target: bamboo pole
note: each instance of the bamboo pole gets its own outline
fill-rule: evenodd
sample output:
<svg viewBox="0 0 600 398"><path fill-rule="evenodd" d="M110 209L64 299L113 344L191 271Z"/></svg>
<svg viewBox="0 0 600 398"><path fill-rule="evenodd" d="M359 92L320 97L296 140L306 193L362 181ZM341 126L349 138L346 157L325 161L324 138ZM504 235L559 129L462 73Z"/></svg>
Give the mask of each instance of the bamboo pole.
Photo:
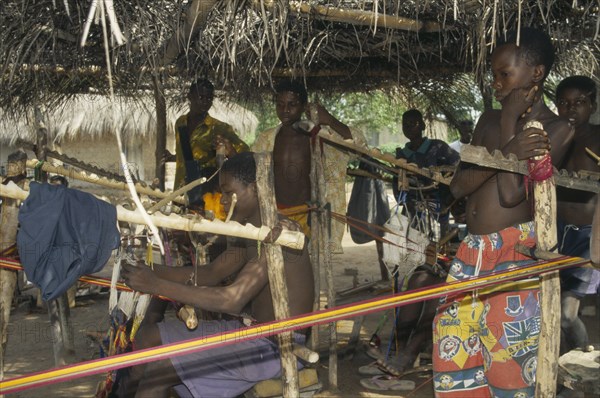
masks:
<svg viewBox="0 0 600 398"><path fill-rule="evenodd" d="M154 214L150 216L157 227L167 228L193 232L204 232L263 241L270 232L270 228L263 225L259 228L249 224L243 225L231 221L226 223L219 220L207 221L209 220L198 218L187 218L173 214L168 216L161 214ZM302 232L283 229L275 243L288 247L301 250L304 246L304 235ZM22 200L26 199L29 193L11 182L5 185L0 184L0 196L5 197ZM138 224L145 224L143 217L137 210L126 210L121 206L117 206L117 220Z"/></svg>
<svg viewBox="0 0 600 398"><path fill-rule="evenodd" d="M4 358L4 354L8 338L8 328L11 306L17 282L17 272L5 269L0 269L0 376L0 380L3 380ZM0 251L4 251L16 243L16 239L18 223L19 203L15 200L3 200L1 207ZM26 173L25 163L27 156L24 152L19 151L8 156L7 177L16 177L21 176L25 177ZM24 180L18 184L23 186Z"/></svg>
<svg viewBox="0 0 600 398"><path fill-rule="evenodd" d="M560 335L560 319L561 315L560 300L560 284L558 270L540 275L540 296L541 324L539 338L535 398L547 398L556 396L556 386L558 374L558 366ZM542 251L550 251L555 250L557 243L557 226L556 221L557 207L556 192L553 176L543 181L534 181L533 185L534 205L534 220L537 239L537 248ZM531 127L543 129L543 125L537 121L530 121L523 127L526 129Z"/></svg>
<svg viewBox="0 0 600 398"><path fill-rule="evenodd" d="M277 320L289 318L290 314L288 292L285 275L285 268L282 250L279 245L266 243L263 245L266 255L269 281L275 316ZM263 225L272 228L277 224L278 218L273 189L274 183L274 177L272 167L272 155L268 153L256 153L255 157L256 163L256 181L262 221ZM283 392L283 397L299 397L298 373L296 357L293 353L293 332L285 332L277 335L281 357Z"/></svg>
<svg viewBox="0 0 600 398"><path fill-rule="evenodd" d="M121 190L128 191L127 183L123 182L117 181L103 177L93 176L83 172L79 172L73 169L67 169L61 166L57 166L47 163L43 163L40 168L44 171L65 176L74 179L99 185L110 188ZM164 192L136 183L135 185L136 191L140 194L145 194L152 197L163 198L169 197L170 192ZM27 161L27 168L36 168L39 164L41 160L33 159ZM178 197L172 198L173 201L180 204L185 204L185 200L182 196Z"/></svg>

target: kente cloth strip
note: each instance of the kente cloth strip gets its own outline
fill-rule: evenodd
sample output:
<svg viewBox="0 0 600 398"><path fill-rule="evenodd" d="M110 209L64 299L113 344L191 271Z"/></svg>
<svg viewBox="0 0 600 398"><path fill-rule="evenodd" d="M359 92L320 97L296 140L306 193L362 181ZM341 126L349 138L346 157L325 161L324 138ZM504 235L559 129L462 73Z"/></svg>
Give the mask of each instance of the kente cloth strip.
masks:
<svg viewBox="0 0 600 398"><path fill-rule="evenodd" d="M77 280L80 276L97 272L101 270L120 243L120 235L117 229L117 217L116 208L110 204L96 198L91 194L57 185L43 184L32 182L29 187L29 195L20 209L18 218L20 227L16 237L20 260L28 279L39 287L45 301L55 299L67 291Z"/></svg>
<svg viewBox="0 0 600 398"><path fill-rule="evenodd" d="M0 381L0 394L7 394L70 380L90 375L173 357L256 338L269 336L373 313L404 305L487 287L558 270L563 268L587 264L589 260L578 258L562 257L556 260L547 262L538 262L516 269L510 269L489 275L439 285L342 306L254 326L236 331L147 349L97 360L89 361L28 375Z"/></svg>

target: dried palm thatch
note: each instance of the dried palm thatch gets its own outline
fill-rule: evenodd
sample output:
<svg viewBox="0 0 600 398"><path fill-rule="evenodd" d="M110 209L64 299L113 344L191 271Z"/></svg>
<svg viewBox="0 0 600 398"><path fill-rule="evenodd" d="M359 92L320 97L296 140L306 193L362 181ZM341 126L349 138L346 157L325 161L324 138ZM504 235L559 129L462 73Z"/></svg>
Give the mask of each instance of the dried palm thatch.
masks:
<svg viewBox="0 0 600 398"><path fill-rule="evenodd" d="M134 95L141 89L150 89L154 75L167 87L180 88L192 77L208 76L237 100L258 100L281 77L302 77L309 88L326 94L337 91L364 91L384 87L404 87L400 91L414 90L412 96L426 95L442 109L465 92L461 89L454 94L448 87L485 86L488 56L496 37L517 26L537 26L547 30L555 40L559 61L557 72L564 76L574 72L594 76L598 74L600 16L597 0L578 0L558 2L538 0L446 0L420 1L376 0L299 1L245 0L218 1L212 0L141 0L113 2L109 0L4 0L0 15L0 107L16 110L37 103L51 107L75 94L91 92L107 93L106 63L100 26L93 23L100 13L90 13L93 4L103 1L113 13L107 13L111 28L110 53L115 88L121 95ZM439 87L447 87L442 95Z"/></svg>
<svg viewBox="0 0 600 398"><path fill-rule="evenodd" d="M114 128L121 132L123 139L133 142L144 138L156 136L156 115L153 98L147 93L142 93L135 98L118 96L112 104L107 96L95 94L82 94L72 96L62 101L55 107L39 107L38 117L40 121L36 120L34 109L21 113L7 113L0 110L0 142L10 144L19 139L31 142L36 142L36 131L41 121L47 130L48 139L58 142L78 136L101 138L106 134L114 135ZM236 131L242 135L253 133L258 122L252 113L235 104L227 103L216 99L211 110L211 115L232 125ZM174 135L174 125L177 117L187 111L187 104L181 101L172 101L167 108L167 122L168 134Z"/></svg>

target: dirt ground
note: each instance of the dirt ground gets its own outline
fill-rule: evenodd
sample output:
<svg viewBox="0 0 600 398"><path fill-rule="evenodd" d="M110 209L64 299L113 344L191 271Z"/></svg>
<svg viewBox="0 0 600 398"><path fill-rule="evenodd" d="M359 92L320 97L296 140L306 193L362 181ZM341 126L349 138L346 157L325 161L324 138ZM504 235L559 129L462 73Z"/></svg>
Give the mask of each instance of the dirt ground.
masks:
<svg viewBox="0 0 600 398"><path fill-rule="evenodd" d="M23 304L14 310L11 316L9 342L4 361L4 378L11 378L53 368L52 336L48 320L48 316L45 310L30 310L28 305ZM316 397L383 397L387 396L425 398L433 397L431 381L431 372L416 374L409 377L417 386L416 390L405 392L375 392L367 390L360 385L359 367L374 361L367 356L364 349L382 317L382 312L366 316L361 329L359 342L353 356L340 356L338 363L338 390L328 388L328 360L323 357L318 365L319 376L325 388ZM342 291L357 285L362 286L380 280L380 272L374 243L359 245L354 244L347 233L343 240L344 254L334 256L334 278L336 291ZM71 312L75 333L76 355L74 362L91 360L99 357L99 346L86 335L90 332L105 332L108 324L108 293L77 298L77 305ZM92 397L97 384L105 376L96 375L67 382L29 390L11 396L17 397ZM352 320L338 322L339 350L343 352L347 345L353 325ZM598 315L583 317L591 331L592 342L598 345L600 341ZM382 346L386 346L390 334L392 321L388 320L380 335L382 339ZM370 297L367 293L350 298L351 301ZM326 330L322 327L319 335L326 336Z"/></svg>

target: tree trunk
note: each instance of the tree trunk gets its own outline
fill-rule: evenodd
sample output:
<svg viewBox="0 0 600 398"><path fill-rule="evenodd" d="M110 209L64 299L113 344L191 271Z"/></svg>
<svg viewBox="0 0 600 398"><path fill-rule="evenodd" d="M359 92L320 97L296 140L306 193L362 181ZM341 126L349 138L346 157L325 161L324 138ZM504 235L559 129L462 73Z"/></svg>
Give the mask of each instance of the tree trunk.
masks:
<svg viewBox="0 0 600 398"><path fill-rule="evenodd" d="M288 298L288 291L286 283L283 254L280 245L266 243L262 245L267 259L269 282L276 319L282 319L289 318L290 314ZM274 181L272 166L272 158L270 153L255 153L257 188L261 212L262 224L272 229L278 221L277 210L275 203L275 196L273 191ZM299 391L297 365L296 357L293 353L293 332L285 332L277 335L281 358L282 369L283 397L299 397Z"/></svg>
<svg viewBox="0 0 600 398"><path fill-rule="evenodd" d="M158 76L155 76L153 80L154 86L154 93L156 109L156 137L155 160L155 176L158 180L158 186L160 190L165 190L165 164L162 160L166 150L167 132L167 112L166 103L161 82Z"/></svg>

